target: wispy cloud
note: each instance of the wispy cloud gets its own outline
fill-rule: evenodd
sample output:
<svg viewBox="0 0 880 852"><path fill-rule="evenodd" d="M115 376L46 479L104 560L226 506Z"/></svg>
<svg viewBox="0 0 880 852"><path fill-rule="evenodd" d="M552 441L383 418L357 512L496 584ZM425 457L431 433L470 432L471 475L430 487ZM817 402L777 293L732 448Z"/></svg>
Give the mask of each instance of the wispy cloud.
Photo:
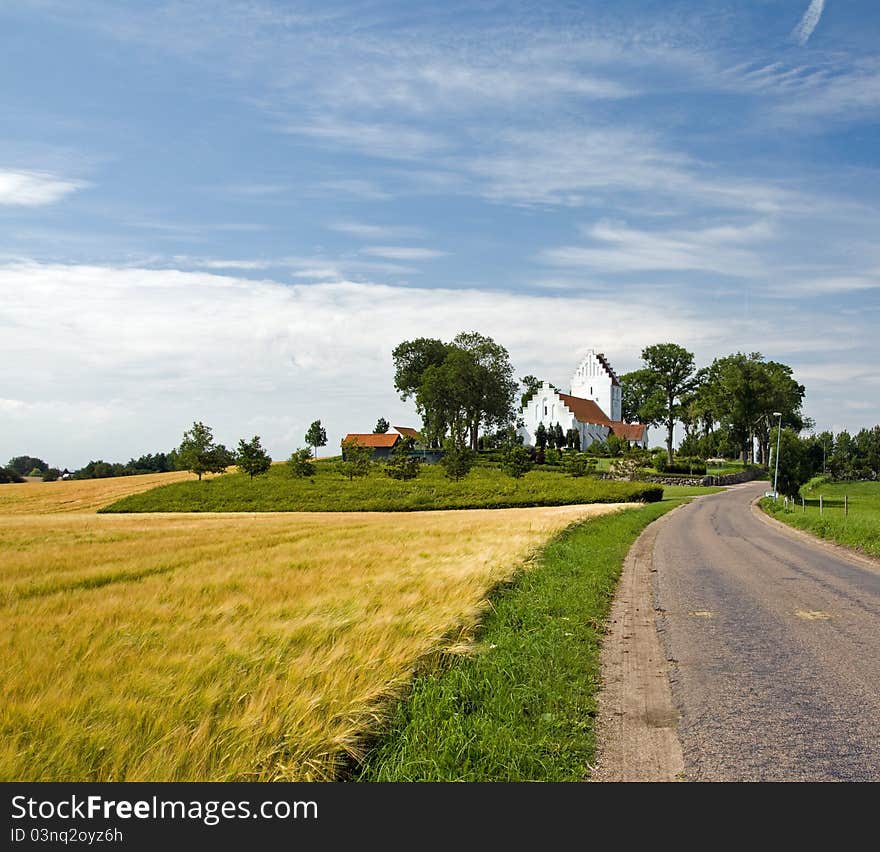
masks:
<svg viewBox="0 0 880 852"><path fill-rule="evenodd" d="M434 154L449 147L449 142L437 133L397 124L360 122L326 117L304 124L288 124L283 127L285 132L318 140L361 152L366 155L392 159L418 159L430 154Z"/></svg>
<svg viewBox="0 0 880 852"><path fill-rule="evenodd" d="M367 255L395 260L413 261L433 259L441 257L447 254L446 252L427 248L396 246L372 246L361 250Z"/></svg>
<svg viewBox="0 0 880 852"><path fill-rule="evenodd" d="M793 31L792 36L800 45L804 46L809 40L820 20L825 6L825 0L811 0L810 4L800 21Z"/></svg>
<svg viewBox="0 0 880 852"><path fill-rule="evenodd" d="M772 234L772 228L766 221L738 227L725 226L696 230L644 231L609 222L599 222L586 230L586 235L599 246L566 246L544 250L537 259L552 266L582 268L603 272L673 271L707 271L736 276L751 276L761 271L761 265L756 255L745 247L754 242L765 240Z"/></svg>
<svg viewBox="0 0 880 852"><path fill-rule="evenodd" d="M367 240L388 239L409 239L423 236L423 230L412 226L390 225L380 225L372 223L354 222L337 222L327 226L331 230Z"/></svg>
<svg viewBox="0 0 880 852"><path fill-rule="evenodd" d="M83 181L61 178L45 172L29 171L0 170L0 204L7 205L33 207L54 204L74 192L88 185Z"/></svg>

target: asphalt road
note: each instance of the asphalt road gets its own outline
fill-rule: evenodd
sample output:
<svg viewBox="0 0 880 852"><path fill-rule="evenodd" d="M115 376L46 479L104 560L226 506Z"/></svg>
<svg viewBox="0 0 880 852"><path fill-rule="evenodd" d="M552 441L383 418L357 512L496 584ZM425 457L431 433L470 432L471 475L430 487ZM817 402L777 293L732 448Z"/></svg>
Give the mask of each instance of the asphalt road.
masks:
<svg viewBox="0 0 880 852"><path fill-rule="evenodd" d="M653 555L655 603L660 610L658 625L671 668L673 699L681 714L679 729L687 780L880 780L880 570L769 526L751 513L750 502L767 487L766 483L752 483L699 499L670 515L657 536Z"/></svg>

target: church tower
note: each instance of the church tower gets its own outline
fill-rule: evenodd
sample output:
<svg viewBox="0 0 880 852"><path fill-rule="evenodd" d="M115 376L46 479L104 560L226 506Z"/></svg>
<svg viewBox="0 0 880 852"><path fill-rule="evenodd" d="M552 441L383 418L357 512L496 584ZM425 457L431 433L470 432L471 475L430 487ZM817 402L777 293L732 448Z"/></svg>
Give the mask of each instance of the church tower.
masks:
<svg viewBox="0 0 880 852"><path fill-rule="evenodd" d="M612 421L622 421L622 401L620 381L604 355L590 348L576 370L571 380L571 396L594 401L608 417Z"/></svg>

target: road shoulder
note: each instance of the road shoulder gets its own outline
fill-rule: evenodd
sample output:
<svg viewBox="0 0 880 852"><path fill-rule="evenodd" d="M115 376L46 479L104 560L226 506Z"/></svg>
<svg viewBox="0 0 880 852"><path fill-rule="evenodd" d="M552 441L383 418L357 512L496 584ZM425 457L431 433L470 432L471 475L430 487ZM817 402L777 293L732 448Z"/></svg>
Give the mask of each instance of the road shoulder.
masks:
<svg viewBox="0 0 880 852"><path fill-rule="evenodd" d="M610 615L602 653L602 687L599 693L597 726L598 762L589 780L601 782L624 781L674 781L683 779L684 767L682 750L677 731L679 715L672 698L667 660L657 630L652 581L654 543L663 524L684 507L677 507L649 525L632 546L626 558Z"/></svg>

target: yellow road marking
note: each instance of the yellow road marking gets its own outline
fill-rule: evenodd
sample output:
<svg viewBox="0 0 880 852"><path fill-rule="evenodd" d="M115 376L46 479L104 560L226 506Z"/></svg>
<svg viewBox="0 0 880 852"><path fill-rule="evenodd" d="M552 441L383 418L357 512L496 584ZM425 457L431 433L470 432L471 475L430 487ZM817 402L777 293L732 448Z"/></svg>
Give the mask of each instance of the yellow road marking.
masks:
<svg viewBox="0 0 880 852"><path fill-rule="evenodd" d="M827 620L831 619L831 615L827 612L815 610L796 610L795 613L797 617L807 620Z"/></svg>
<svg viewBox="0 0 880 852"><path fill-rule="evenodd" d="M688 614L692 616L706 618L712 618L714 614L710 611L704 610L697 610L695 611L690 611Z"/></svg>

